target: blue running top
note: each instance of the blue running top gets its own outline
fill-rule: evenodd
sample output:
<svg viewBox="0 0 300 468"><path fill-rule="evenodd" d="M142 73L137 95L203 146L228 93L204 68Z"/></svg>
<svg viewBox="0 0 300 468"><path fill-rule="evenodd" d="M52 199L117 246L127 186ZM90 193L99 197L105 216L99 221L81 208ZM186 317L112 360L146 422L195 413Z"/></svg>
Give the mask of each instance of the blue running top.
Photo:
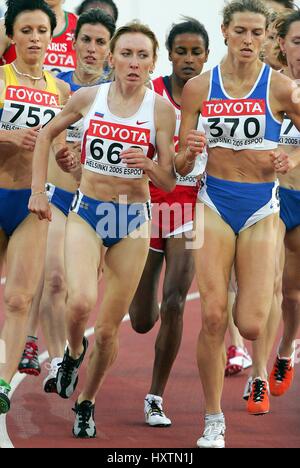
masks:
<svg viewBox="0 0 300 468"><path fill-rule="evenodd" d="M223 84L220 66L215 67L211 73L211 79L208 100L203 102L202 111L202 119L207 139L208 148L223 147L235 150L242 150L246 149L259 150L265 150L276 149L280 140L281 122L275 119L272 113L269 103L269 94L272 71L270 67L263 64L259 75L256 82L248 95L242 98L232 98L226 91Z"/></svg>

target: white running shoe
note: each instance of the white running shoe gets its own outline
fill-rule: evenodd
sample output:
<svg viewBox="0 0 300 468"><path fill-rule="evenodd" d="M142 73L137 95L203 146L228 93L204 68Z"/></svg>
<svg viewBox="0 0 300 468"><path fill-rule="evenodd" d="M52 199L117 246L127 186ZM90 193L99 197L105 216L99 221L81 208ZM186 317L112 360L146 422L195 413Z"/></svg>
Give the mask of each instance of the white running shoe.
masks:
<svg viewBox="0 0 300 468"><path fill-rule="evenodd" d="M244 400L248 401L249 398L252 390L253 377L251 375L248 379L244 389L243 398Z"/></svg>
<svg viewBox="0 0 300 468"><path fill-rule="evenodd" d="M226 428L224 419L217 421L205 421L205 427L203 435L197 442L197 448L225 448L225 432Z"/></svg>
<svg viewBox="0 0 300 468"><path fill-rule="evenodd" d="M243 370L248 368L252 366L252 360L246 348L242 347L230 346L227 352L227 361L225 371L225 375L226 377L238 374Z"/></svg>
<svg viewBox="0 0 300 468"><path fill-rule="evenodd" d="M162 397L154 395L148 394L145 398L144 402L144 406L145 422L153 427L167 427L171 426L171 419L167 418L162 408L163 401Z"/></svg>
<svg viewBox="0 0 300 468"><path fill-rule="evenodd" d="M59 363L60 365L63 359L62 357L60 358L55 358L50 362L52 363L46 363L45 367L48 371L48 376L44 379L43 384L43 388L46 393L57 393L56 380L57 375L59 368Z"/></svg>
<svg viewBox="0 0 300 468"><path fill-rule="evenodd" d="M247 369L252 366L252 359L246 347L244 347L243 350L244 354L243 359L243 368L244 370Z"/></svg>

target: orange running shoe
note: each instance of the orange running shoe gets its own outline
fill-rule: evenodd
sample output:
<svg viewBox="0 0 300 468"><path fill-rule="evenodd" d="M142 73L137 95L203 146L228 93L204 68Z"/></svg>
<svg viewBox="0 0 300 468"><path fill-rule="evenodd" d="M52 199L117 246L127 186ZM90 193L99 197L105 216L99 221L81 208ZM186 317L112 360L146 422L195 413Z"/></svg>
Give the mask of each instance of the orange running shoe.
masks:
<svg viewBox="0 0 300 468"><path fill-rule="evenodd" d="M251 393L247 403L247 409L249 414L254 415L263 415L269 413L270 408L269 395L269 385L267 381L258 377L253 380L251 389Z"/></svg>
<svg viewBox="0 0 300 468"><path fill-rule="evenodd" d="M277 357L269 379L270 387L270 391L273 396L281 396L286 393L291 386L293 381L294 375L294 366L295 350L290 358L281 357L278 355Z"/></svg>

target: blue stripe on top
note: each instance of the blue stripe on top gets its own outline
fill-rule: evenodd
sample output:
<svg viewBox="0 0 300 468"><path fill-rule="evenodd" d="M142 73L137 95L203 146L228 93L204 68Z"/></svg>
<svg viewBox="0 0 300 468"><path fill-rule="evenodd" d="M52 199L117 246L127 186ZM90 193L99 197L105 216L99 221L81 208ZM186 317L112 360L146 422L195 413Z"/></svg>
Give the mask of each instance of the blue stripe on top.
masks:
<svg viewBox="0 0 300 468"><path fill-rule="evenodd" d="M270 81L272 70L267 64L263 64L262 70L255 86L250 93L250 94L240 99L263 99L266 103L266 127L264 139L278 143L280 139L281 127L281 123L275 120L270 111L268 99L268 94ZM212 71L211 89L208 101L209 100L218 99L224 100L233 99L239 99L237 98L233 98L224 92L221 82L221 72L219 64Z"/></svg>

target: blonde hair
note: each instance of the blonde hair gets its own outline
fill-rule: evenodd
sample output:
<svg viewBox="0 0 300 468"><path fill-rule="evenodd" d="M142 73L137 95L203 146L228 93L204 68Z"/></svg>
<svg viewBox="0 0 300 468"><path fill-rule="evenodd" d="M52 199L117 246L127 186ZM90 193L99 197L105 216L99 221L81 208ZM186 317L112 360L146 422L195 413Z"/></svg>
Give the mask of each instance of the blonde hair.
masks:
<svg viewBox="0 0 300 468"><path fill-rule="evenodd" d="M223 22L224 26L229 26L235 13L239 13L248 12L260 14L266 17L266 27L268 27L270 14L268 9L264 3L260 0L234 0L227 3L223 10Z"/></svg>
<svg viewBox="0 0 300 468"><path fill-rule="evenodd" d="M154 33L148 26L137 21L133 21L119 28L114 35L110 42L110 52L113 54L117 43L120 37L125 34L130 33L140 33L144 35L150 39L152 43L153 47L153 51L154 61L157 60L159 45L158 41Z"/></svg>

